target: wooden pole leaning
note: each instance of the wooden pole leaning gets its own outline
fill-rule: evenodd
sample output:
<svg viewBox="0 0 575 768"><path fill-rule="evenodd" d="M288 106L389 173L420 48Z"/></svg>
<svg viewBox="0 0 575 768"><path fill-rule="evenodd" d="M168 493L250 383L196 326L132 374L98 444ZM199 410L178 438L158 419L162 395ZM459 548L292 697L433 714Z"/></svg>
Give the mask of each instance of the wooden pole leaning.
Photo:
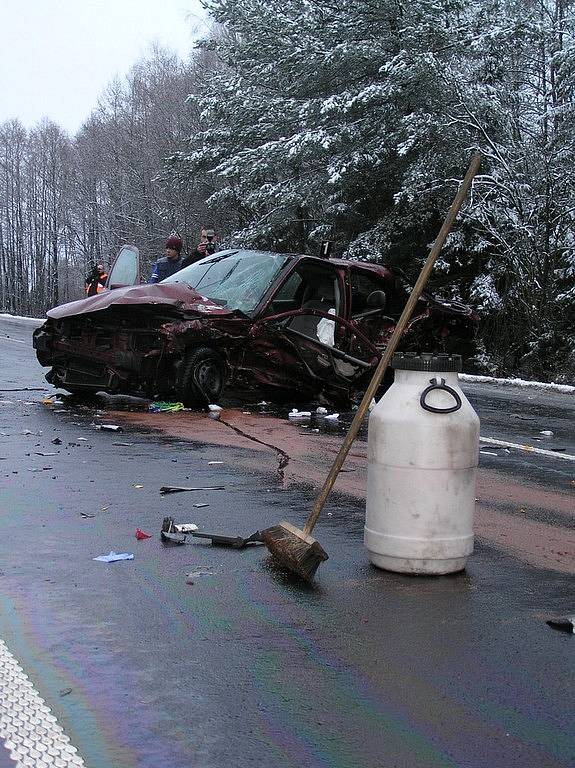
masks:
<svg viewBox="0 0 575 768"><path fill-rule="evenodd" d="M384 377L386 371L416 305L427 283L438 255L442 248L461 207L468 193L481 162L480 153L473 156L466 174L461 184L395 328L363 397L349 429L302 531L289 523L283 522L262 532L262 538L271 553L288 569L309 580L313 578L319 564L328 557L317 541L310 536L314 528L349 451L360 429L369 406Z"/></svg>

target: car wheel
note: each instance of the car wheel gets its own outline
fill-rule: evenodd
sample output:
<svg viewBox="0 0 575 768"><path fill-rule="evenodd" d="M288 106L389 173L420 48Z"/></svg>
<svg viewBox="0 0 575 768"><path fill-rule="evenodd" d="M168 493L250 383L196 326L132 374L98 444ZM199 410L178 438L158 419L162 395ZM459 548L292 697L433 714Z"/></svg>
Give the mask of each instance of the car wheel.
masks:
<svg viewBox="0 0 575 768"><path fill-rule="evenodd" d="M195 405L203 405L217 401L222 391L225 381L225 363L219 354L207 347L199 347L187 353L182 362L182 372L178 389L179 396L186 407L191 407Z"/></svg>

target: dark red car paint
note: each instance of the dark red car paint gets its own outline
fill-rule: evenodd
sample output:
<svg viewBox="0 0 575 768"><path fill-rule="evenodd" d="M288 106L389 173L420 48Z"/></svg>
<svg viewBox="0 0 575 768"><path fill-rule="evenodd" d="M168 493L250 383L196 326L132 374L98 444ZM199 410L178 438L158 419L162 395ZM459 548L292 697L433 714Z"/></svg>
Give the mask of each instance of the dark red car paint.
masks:
<svg viewBox="0 0 575 768"><path fill-rule="evenodd" d="M408 296L391 269L383 266L343 260L327 260L301 255L286 255L284 264L253 309L247 312L223 306L180 281L125 287L51 309L45 324L34 333L34 344L40 364L53 367L46 377L51 383L72 391L99 391L191 400L180 379L185 362L196 348L213 350L222 362L227 390L253 390L254 385L295 399L324 395L333 400L345 400L366 385ZM465 305L441 303L427 296L419 301L400 348L461 352L474 335L477 319L475 312ZM277 254L236 250L215 254L219 262L232 257L249 265L249 259L278 258ZM322 279L332 296L305 302L306 290L319 290ZM320 342L316 326L323 319L334 344ZM361 306L382 291L385 295L386 307ZM292 282L295 286L302 279L292 298L282 299ZM376 287L373 291L358 298L361 285Z"/></svg>

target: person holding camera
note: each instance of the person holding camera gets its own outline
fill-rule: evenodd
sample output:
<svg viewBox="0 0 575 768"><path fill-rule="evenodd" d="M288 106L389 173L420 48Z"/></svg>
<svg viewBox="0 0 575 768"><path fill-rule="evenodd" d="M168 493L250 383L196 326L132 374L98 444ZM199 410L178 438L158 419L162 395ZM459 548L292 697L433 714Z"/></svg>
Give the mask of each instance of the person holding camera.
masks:
<svg viewBox="0 0 575 768"><path fill-rule="evenodd" d="M86 276L85 283L85 292L87 296L93 296L98 294L105 290L105 285L108 275L105 270L103 263L100 262L95 264L90 273Z"/></svg>
<svg viewBox="0 0 575 768"><path fill-rule="evenodd" d="M214 229L209 228L205 228L201 230L200 241L195 251L189 256L184 259L183 263L183 267L187 267L203 258L216 252L217 250L217 240Z"/></svg>
<svg viewBox="0 0 575 768"><path fill-rule="evenodd" d="M181 256L181 252L183 244L182 240L178 235L174 233L166 240L165 250L166 255L158 260L153 266L151 276L147 283L157 283L179 271L183 265L183 260Z"/></svg>

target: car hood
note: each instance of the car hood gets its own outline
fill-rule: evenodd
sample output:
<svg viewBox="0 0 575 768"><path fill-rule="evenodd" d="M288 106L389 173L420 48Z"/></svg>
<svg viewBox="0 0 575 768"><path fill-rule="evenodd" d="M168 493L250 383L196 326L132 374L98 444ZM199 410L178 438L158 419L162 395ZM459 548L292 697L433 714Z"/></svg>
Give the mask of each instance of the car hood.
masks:
<svg viewBox="0 0 575 768"><path fill-rule="evenodd" d="M173 283L165 284L160 283L132 286L106 291L98 295L58 306L48 311L47 316L52 319L56 319L100 311L115 305L161 305L174 307L184 313L190 312L207 315L223 316L232 314L232 311L215 303L198 293L189 285L182 283Z"/></svg>

